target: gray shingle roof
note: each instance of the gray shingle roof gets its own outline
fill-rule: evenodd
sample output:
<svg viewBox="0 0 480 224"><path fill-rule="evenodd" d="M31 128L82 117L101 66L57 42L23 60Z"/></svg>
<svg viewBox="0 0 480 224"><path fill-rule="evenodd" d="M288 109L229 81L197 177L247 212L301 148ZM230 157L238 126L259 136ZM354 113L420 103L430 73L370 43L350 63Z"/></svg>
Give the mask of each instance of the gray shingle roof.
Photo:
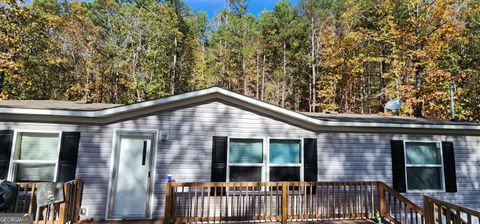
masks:
<svg viewBox="0 0 480 224"><path fill-rule="evenodd" d="M418 118L374 115L345 114L327 113L300 113L286 109L217 87L212 87L206 89L170 96L158 99L128 105L96 103L84 103L63 101L43 100L14 100L0 101L0 114L21 115L29 115L28 119L36 119L31 116L62 116L67 120L96 123L99 122L109 122L115 115L122 114L126 114L126 116L135 116L142 113L141 111L152 107L161 106L167 107L176 103L180 105L186 105L210 99L220 99L256 110L258 110L273 116L279 116L291 122L297 122L301 125L306 125L310 128L317 127L332 126L386 128L412 128L470 130L480 130L480 124L465 122L431 120Z"/></svg>
<svg viewBox="0 0 480 224"><path fill-rule="evenodd" d="M373 114L352 114L330 113L322 113L300 112L303 114L310 117L320 120L324 121L345 122L362 122L367 123L371 122L380 123L408 124L434 124L457 125L478 125L480 124L469 122L449 121L418 118L412 117L390 116L381 115Z"/></svg>
<svg viewBox="0 0 480 224"><path fill-rule="evenodd" d="M107 109L123 105L121 104L93 103L88 103L77 101L79 102L67 101L45 100L0 100L0 108L10 108L33 109L43 109L66 110L91 111Z"/></svg>

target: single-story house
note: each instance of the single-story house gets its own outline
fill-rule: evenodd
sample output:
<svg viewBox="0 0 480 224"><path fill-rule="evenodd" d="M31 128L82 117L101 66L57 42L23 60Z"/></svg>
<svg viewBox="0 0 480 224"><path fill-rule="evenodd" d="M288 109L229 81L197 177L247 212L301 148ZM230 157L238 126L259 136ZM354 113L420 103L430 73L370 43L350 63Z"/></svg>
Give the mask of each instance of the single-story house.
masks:
<svg viewBox="0 0 480 224"><path fill-rule="evenodd" d="M19 182L26 181L65 181L77 178L84 182L82 206L82 218L92 218L96 220L134 218L163 218L165 199L165 184L169 174L178 182L235 181L383 181L421 206L423 195L431 195L440 199L475 209L480 210L480 125L474 123L439 121L391 116L328 114L295 112L220 88L214 87L145 102L128 105L102 104L50 101L0 101L0 178Z"/></svg>

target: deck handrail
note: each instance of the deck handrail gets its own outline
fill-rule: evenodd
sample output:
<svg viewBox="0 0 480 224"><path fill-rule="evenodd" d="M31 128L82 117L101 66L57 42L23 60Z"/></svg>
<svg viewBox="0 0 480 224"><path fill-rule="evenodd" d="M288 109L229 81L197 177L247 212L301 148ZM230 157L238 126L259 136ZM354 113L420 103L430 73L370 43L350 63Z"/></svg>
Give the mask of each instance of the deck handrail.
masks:
<svg viewBox="0 0 480 224"><path fill-rule="evenodd" d="M378 182L379 186L379 210L381 217L387 220L396 224L401 223L409 223L413 224L424 223L425 219L425 214L424 210L404 196L396 191L392 188L386 184L382 182Z"/></svg>
<svg viewBox="0 0 480 224"><path fill-rule="evenodd" d="M438 223L440 224L444 223L463 224L468 224L472 223L474 217L477 219L475 223L480 223L480 211L478 211L468 208L457 205L427 196L424 196L424 205L426 213L426 224L434 224Z"/></svg>
<svg viewBox="0 0 480 224"><path fill-rule="evenodd" d="M25 182L17 183L18 190L14 204L9 210L9 212L18 213L29 213L33 215L34 223L63 223L79 221L80 210L83 187L83 181L76 179L64 183L64 201L60 203L56 203L46 206L37 206L36 202L37 190L37 182Z"/></svg>
<svg viewBox="0 0 480 224"><path fill-rule="evenodd" d="M329 219L341 220L350 219L373 219L378 210L384 219L393 223L424 223L424 211L408 199L394 190L383 182L373 181L363 182L189 182L185 183L177 182L167 183L164 219L165 223L182 222L228 221L265 220L275 222L299 221Z"/></svg>

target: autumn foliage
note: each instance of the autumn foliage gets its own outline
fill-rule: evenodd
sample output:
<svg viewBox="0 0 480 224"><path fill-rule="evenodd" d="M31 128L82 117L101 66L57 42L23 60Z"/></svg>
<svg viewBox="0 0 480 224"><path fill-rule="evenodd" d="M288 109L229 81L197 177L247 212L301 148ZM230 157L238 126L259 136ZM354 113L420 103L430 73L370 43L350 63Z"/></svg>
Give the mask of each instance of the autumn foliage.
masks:
<svg viewBox="0 0 480 224"><path fill-rule="evenodd" d="M301 0L294 4L286 0L280 0L271 11L266 10L256 16L247 13L246 0L227 0L225 8L209 19L205 12L194 12L180 0L148 0L130 1L96 0L89 2L46 0L36 0L26 3L13 0L4 1L0 3L0 99L48 99L114 103L134 103L212 86L218 86L294 110L315 112L336 111L346 113L391 113L384 108L387 101L396 98L404 100L400 115L450 120L450 87L454 87L457 119L480 122L480 3L476 1L449 0L445 1L407 0Z"/></svg>

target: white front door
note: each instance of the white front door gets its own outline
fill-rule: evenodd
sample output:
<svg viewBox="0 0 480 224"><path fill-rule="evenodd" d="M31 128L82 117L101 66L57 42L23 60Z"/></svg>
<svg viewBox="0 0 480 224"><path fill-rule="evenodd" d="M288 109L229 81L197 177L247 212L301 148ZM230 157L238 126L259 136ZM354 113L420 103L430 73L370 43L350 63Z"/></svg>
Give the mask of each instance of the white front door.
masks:
<svg viewBox="0 0 480 224"><path fill-rule="evenodd" d="M154 133L118 133L115 149L114 162L114 168L112 178L112 188L110 192L109 209L109 219L140 219L149 218L150 214L150 203L151 181L151 176L153 164L152 159L154 154L155 142Z"/></svg>

